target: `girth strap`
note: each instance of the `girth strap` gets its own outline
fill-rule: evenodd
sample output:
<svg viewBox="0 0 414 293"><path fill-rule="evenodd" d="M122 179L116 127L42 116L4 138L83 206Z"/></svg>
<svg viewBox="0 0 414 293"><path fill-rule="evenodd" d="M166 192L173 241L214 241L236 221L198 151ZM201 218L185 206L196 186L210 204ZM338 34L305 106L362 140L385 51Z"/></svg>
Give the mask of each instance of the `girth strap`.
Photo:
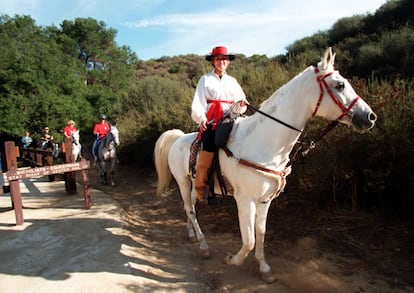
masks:
<svg viewBox="0 0 414 293"><path fill-rule="evenodd" d="M236 158L240 164L244 165L248 167L256 169L264 172L273 174L281 177L284 178L288 175L286 171L279 171L271 169L258 165L254 163L240 158ZM226 147L222 147L222 148L228 157L233 157L235 158L232 152L225 146Z"/></svg>

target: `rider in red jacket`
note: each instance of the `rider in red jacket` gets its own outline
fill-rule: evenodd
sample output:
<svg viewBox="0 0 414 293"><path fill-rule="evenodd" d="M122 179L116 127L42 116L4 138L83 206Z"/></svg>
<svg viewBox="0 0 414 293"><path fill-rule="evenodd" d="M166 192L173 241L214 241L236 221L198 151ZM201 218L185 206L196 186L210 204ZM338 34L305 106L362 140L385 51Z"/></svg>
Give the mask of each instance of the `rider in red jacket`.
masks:
<svg viewBox="0 0 414 293"><path fill-rule="evenodd" d="M106 114L102 114L99 116L100 122L96 123L93 130L93 134L97 137L93 145L93 153L95 161L95 163L99 161L98 154L98 152L99 146L101 142L105 137L108 133L110 129L110 125L106 122Z"/></svg>

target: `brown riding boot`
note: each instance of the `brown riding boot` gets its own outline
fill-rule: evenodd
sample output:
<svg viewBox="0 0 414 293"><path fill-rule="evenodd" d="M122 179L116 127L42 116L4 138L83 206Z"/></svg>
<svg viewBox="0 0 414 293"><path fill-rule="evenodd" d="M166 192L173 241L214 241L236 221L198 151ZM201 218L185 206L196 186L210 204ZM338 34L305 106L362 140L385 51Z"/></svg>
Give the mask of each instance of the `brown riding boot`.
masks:
<svg viewBox="0 0 414 293"><path fill-rule="evenodd" d="M200 150L196 171L196 175L195 180L194 187L196 191L198 199L201 201L204 199L204 195L208 178L210 168L213 160L214 154L213 152L201 151Z"/></svg>

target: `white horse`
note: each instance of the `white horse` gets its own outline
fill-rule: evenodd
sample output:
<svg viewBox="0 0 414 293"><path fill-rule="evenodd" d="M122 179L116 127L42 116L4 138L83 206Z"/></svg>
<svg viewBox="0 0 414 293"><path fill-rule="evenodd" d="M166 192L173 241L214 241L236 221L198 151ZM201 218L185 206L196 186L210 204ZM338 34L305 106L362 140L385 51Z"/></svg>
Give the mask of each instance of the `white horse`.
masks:
<svg viewBox="0 0 414 293"><path fill-rule="evenodd" d="M258 262L262 280L271 283L276 279L265 259L264 242L268 210L272 200L282 191L286 181L286 176L290 173L289 156L308 120L316 115L332 121L336 120L344 124L353 126L355 131L362 133L373 127L377 117L366 102L356 94L350 83L333 68L335 55L329 47L316 67L310 66L278 90L269 98L261 104L260 111L248 117L237 119L226 146L231 153L219 149L219 157L222 174L233 188L233 195L237 204L242 245L237 254L226 256L226 264L241 265L251 250L255 247L255 257ZM158 177L157 194L161 194L167 187L173 175L179 187L187 217L187 232L190 240L196 238L199 242L199 250L205 257L209 257L209 247L197 220L195 206L197 198L189 172L190 144L197 138L197 133L184 134L180 129L165 131L157 140L154 151L155 165ZM271 119L272 116L293 127L288 127Z"/></svg>
<svg viewBox="0 0 414 293"><path fill-rule="evenodd" d="M81 150L80 137L79 130L75 130L77 131L73 131L71 136L72 148L72 153L74 160L74 162L77 162L80 157L81 159Z"/></svg>
<svg viewBox="0 0 414 293"><path fill-rule="evenodd" d="M115 186L114 175L114 169L117 162L117 148L120 143L119 136L119 132L116 126L112 125L111 124L109 133L105 137L102 141L99 147L98 152L98 164L100 172L100 176L102 184L107 184L107 174L110 173L111 186Z"/></svg>

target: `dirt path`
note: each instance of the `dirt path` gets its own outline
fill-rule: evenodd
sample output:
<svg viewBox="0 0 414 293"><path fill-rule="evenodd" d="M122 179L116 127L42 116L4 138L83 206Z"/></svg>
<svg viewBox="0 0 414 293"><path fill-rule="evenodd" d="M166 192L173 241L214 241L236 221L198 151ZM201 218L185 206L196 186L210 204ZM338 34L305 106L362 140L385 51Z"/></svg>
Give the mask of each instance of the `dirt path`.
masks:
<svg viewBox="0 0 414 293"><path fill-rule="evenodd" d="M227 252L236 253L241 246L236 208L233 198L229 197L221 198L218 206L205 206L198 210L199 221L209 243L211 251L211 258L205 260L197 255L197 245L187 242L185 228L186 221L180 196L175 188L167 198L155 197L156 178L153 170L142 169L138 170L119 165L116 177L117 187L104 186L100 184L96 170L90 170L91 186L104 191L120 204L124 211L123 218L127 224L135 241L142 245L139 258L148 260L148 263L135 264L137 270L143 271L151 278L158 280L165 291L202 292L394 292L414 292L414 285L412 231L400 225L383 226L374 219L361 215L332 215L305 209L299 205L279 198L273 203L269 215L265 250L268 261L278 278L276 282L269 285L260 280L257 265L254 259L254 253L250 254L243 266L237 267L227 265L222 262Z"/></svg>

